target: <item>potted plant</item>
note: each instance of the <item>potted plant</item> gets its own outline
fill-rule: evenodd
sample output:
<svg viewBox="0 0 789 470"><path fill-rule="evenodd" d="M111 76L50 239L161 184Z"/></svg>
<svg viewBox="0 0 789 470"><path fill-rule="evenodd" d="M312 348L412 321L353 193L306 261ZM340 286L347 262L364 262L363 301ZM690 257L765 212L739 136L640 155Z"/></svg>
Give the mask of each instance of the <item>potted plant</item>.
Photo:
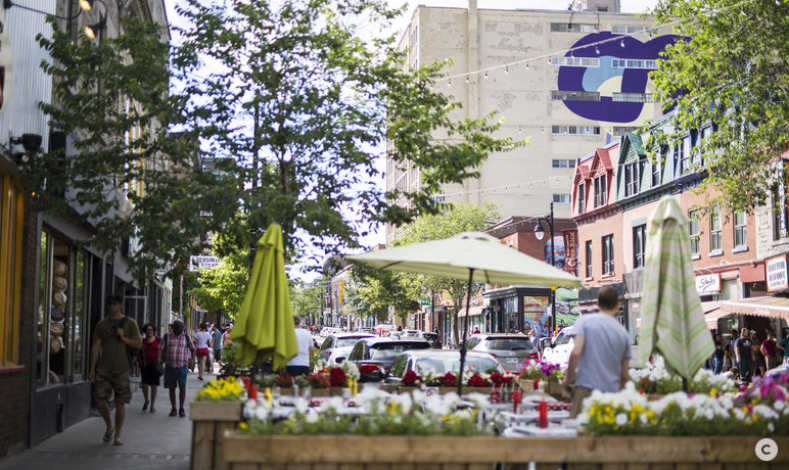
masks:
<svg viewBox="0 0 789 470"><path fill-rule="evenodd" d="M242 416L242 404L245 394L243 382L237 378L225 377L209 382L199 390L195 399L190 405L190 418L193 423L191 446L191 468L196 469L203 462L211 462L215 469L227 468L221 458L225 431L234 429L240 421Z"/></svg>

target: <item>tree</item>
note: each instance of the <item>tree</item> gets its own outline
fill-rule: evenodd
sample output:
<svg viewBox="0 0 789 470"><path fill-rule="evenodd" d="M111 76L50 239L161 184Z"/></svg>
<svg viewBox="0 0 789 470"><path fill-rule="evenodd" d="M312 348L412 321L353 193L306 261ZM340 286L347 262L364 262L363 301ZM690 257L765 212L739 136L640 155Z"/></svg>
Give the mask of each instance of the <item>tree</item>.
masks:
<svg viewBox="0 0 789 470"><path fill-rule="evenodd" d="M211 311L221 311L229 317L234 319L238 313L244 300L249 282L249 269L246 263L248 256L248 251L241 251L236 253L228 254L221 258L219 264L211 269L200 270L196 287L188 291L189 295L194 295L205 309Z"/></svg>
<svg viewBox="0 0 789 470"><path fill-rule="evenodd" d="M463 232L484 230L491 223L496 221L499 217L495 210L495 206L488 204L481 206L470 204L455 204L449 206L440 214L422 216L416 219L408 228L404 236L398 240L397 244L419 243L424 241L444 239ZM454 308L453 339L457 345L460 335L458 318L460 308L468 292L468 284L467 280L403 273L403 278L408 290L414 294L417 299L424 293L434 293L447 292L452 300ZM477 283L472 283L472 295L477 293L483 284Z"/></svg>
<svg viewBox="0 0 789 470"><path fill-rule="evenodd" d="M395 272L376 269L360 263L354 263L352 274L355 286L351 290L349 298L349 305L362 316L374 315L378 321L387 321L389 316L389 306L393 307L396 316L406 320L408 314L412 313L420 308L419 298L409 289L404 281L404 274Z"/></svg>
<svg viewBox="0 0 789 470"><path fill-rule="evenodd" d="M291 290L291 305L294 314L304 318L313 315L312 319L316 319L315 315L319 315L320 309L320 303L322 300L322 287L319 285L307 285L302 283Z"/></svg>
<svg viewBox="0 0 789 470"><path fill-rule="evenodd" d="M710 189L733 210L750 210L764 204L774 181L772 161L786 149L787 131L789 125L789 5L786 1L761 0L749 2L730 0L707 0L703 1L663 0L654 11L656 20L661 23L678 23L675 30L687 39L667 47L658 70L651 74L656 87L659 100L677 108L676 129L672 139L711 124L716 131L703 139L694 151L703 159L696 159L696 169L706 171L707 175L700 189L705 192Z"/></svg>

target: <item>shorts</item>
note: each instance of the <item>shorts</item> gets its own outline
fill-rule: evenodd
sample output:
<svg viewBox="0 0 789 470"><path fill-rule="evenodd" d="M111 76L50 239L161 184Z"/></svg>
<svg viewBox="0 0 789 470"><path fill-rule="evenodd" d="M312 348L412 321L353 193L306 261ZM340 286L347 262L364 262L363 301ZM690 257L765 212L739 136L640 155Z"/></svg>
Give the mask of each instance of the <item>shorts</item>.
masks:
<svg viewBox="0 0 789 470"><path fill-rule="evenodd" d="M97 371L95 379L95 396L97 401L109 401L112 392L114 392L115 400L116 404L128 404L131 400L130 375L130 371L117 372Z"/></svg>
<svg viewBox="0 0 789 470"><path fill-rule="evenodd" d="M203 357L208 357L209 355L209 349L207 348L198 348L196 351L196 355L198 358Z"/></svg>
<svg viewBox="0 0 789 470"><path fill-rule="evenodd" d="M214 357L216 361L220 361L221 360L221 356L222 350L220 349L214 349Z"/></svg>
<svg viewBox="0 0 789 470"><path fill-rule="evenodd" d="M187 367L185 366L177 368L166 366L164 376L164 387L168 389L174 389L178 385L185 387L187 378Z"/></svg>
<svg viewBox="0 0 789 470"><path fill-rule="evenodd" d="M570 418L573 419L577 417L583 410L583 402L586 398L590 397L593 391L588 388L580 386L576 386L573 390L572 395L572 402L570 414Z"/></svg>

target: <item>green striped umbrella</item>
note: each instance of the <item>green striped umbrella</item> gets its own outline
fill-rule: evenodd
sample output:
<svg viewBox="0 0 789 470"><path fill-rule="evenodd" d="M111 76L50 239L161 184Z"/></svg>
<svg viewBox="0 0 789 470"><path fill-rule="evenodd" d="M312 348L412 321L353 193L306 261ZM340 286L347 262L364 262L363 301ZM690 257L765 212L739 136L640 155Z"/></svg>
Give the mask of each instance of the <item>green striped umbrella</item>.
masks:
<svg viewBox="0 0 789 470"><path fill-rule="evenodd" d="M647 256L644 271L641 325L639 355L635 364L642 367L654 351L659 351L664 357L669 371L688 379L692 377L715 350L714 344L705 322L700 299L696 290L687 227L688 220L675 198L666 195L660 202L649 218L650 231L647 240Z"/></svg>

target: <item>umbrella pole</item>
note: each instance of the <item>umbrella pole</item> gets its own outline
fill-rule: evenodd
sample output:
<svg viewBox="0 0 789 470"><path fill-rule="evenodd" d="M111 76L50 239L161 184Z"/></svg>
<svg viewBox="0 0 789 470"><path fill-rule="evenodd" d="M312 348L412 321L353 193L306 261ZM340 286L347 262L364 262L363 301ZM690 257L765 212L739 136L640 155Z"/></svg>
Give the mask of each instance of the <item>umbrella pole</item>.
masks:
<svg viewBox="0 0 789 470"><path fill-rule="evenodd" d="M688 393L688 380L686 377L682 376L682 381L683 391L686 393Z"/></svg>
<svg viewBox="0 0 789 470"><path fill-rule="evenodd" d="M467 289L466 315L464 324L463 335L460 352L460 367L458 381L458 395L462 397L463 381L463 376L466 354L466 344L468 328L469 315L471 291L474 271L474 268L469 268L469 277Z"/></svg>

